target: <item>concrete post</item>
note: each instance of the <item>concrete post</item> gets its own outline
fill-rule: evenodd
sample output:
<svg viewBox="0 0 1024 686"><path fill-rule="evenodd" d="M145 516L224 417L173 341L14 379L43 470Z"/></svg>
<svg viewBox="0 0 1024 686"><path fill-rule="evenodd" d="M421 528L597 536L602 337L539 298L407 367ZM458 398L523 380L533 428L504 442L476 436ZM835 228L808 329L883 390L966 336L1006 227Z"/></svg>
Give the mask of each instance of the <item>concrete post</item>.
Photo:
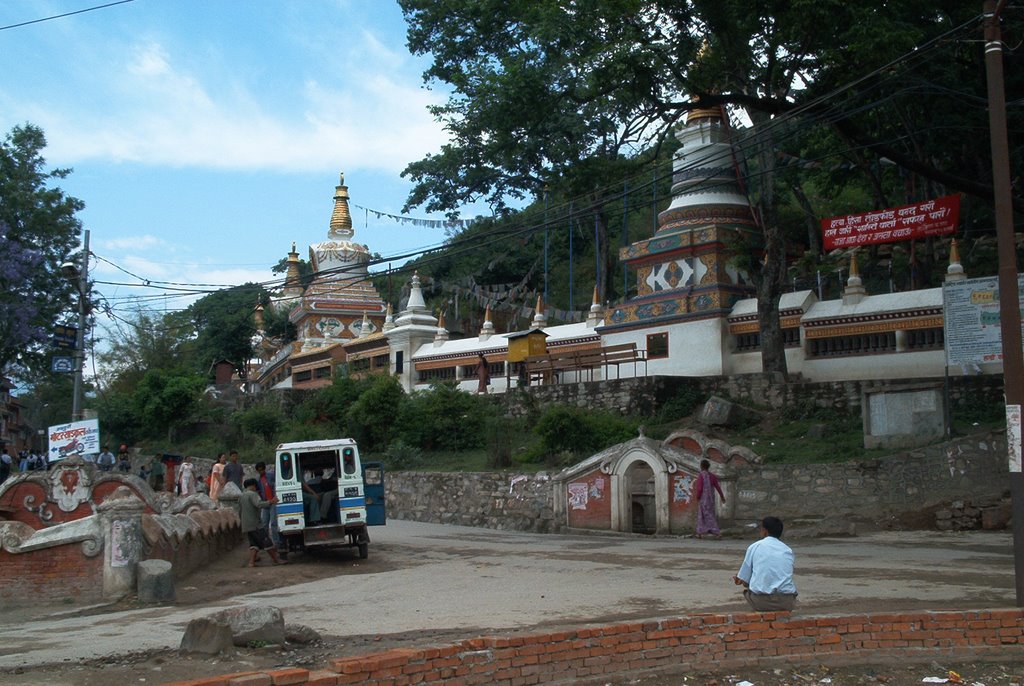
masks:
<svg viewBox="0 0 1024 686"><path fill-rule="evenodd" d="M120 486L109 497L97 506L103 538L104 556L103 579L103 598L119 598L136 591L137 575L137 567L143 554L144 542L142 527L142 515L145 510L145 503L126 487Z"/></svg>

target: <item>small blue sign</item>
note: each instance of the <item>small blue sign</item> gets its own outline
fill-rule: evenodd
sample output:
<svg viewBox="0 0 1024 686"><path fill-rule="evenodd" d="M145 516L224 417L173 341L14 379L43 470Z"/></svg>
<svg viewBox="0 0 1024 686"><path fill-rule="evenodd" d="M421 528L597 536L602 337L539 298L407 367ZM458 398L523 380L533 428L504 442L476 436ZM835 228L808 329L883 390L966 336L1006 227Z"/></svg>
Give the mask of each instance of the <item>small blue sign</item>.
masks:
<svg viewBox="0 0 1024 686"><path fill-rule="evenodd" d="M55 373L69 373L74 371L74 362L73 357L67 356L53 356L51 362L51 371Z"/></svg>

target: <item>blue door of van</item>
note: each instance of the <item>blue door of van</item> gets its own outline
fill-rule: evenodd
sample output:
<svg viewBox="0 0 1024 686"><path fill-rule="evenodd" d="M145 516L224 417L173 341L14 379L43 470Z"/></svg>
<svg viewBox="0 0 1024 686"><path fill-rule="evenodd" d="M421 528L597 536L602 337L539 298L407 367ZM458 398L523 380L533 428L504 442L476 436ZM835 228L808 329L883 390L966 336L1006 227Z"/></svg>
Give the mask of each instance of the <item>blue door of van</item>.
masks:
<svg viewBox="0 0 1024 686"><path fill-rule="evenodd" d="M382 462L370 462L363 464L364 493L366 506L366 521L368 526L386 525L386 511L384 481L384 468Z"/></svg>

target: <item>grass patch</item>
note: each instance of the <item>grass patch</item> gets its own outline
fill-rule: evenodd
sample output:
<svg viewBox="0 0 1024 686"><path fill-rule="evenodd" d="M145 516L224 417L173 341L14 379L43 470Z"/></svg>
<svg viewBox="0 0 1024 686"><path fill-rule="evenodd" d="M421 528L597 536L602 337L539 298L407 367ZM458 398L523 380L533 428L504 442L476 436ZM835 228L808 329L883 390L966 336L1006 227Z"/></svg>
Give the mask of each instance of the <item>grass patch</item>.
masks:
<svg viewBox="0 0 1024 686"><path fill-rule="evenodd" d="M764 458L765 463L784 464L834 463L883 457L892 452L884 449L864 449L861 417L839 417L826 421L815 419L802 419L783 422L766 422L739 432L735 436L734 444L746 446ZM827 426L820 437L808 435L816 424Z"/></svg>

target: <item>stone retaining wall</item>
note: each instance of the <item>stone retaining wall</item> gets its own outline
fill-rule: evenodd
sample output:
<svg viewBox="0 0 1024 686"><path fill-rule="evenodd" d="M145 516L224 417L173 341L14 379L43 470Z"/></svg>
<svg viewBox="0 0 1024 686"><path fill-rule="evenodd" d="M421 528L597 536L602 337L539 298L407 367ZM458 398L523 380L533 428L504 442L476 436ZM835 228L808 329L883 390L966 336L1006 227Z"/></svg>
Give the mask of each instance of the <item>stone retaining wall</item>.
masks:
<svg viewBox="0 0 1024 686"><path fill-rule="evenodd" d="M386 474L386 504L388 516L396 519L544 533L555 531L553 495L550 479L547 474L524 475L505 472L489 473L394 472Z"/></svg>
<svg viewBox="0 0 1024 686"><path fill-rule="evenodd" d="M998 505L1006 493L1008 469L1004 434L987 434L914 450L881 459L854 462L793 465L747 465L734 471L726 483L731 492L721 524L754 521L770 513L786 520L847 517L881 523L889 517L914 518L917 525L927 529L936 525L933 510L968 501L975 509ZM563 529L566 523L555 517L553 483L549 474L524 475L513 472L479 473L392 472L386 475L386 503L390 518L532 532L555 532Z"/></svg>
<svg viewBox="0 0 1024 686"><path fill-rule="evenodd" d="M683 394L695 395L701 403L712 395L724 396L739 402L778 409L786 408L827 410L845 414L859 413L863 391L920 383L941 384L944 380L935 378L832 382L783 381L780 376L772 374L749 374L745 375L698 377L681 377L659 376L530 387L527 392L515 391L498 396L509 416L521 417L551 404L564 404L639 416L651 416L671 400ZM1003 403L1003 384L1001 375L951 377L949 397L952 412Z"/></svg>
<svg viewBox="0 0 1024 686"><path fill-rule="evenodd" d="M910 513L919 513L956 501L972 501L978 505L998 502L1008 490L1008 469L1005 435L987 434L982 436L957 439L951 442L917 449L882 459L842 463L765 466L747 469L737 474L734 520L755 520L769 513L784 518L815 516L829 517L850 515L876 519Z"/></svg>
<svg viewBox="0 0 1024 686"><path fill-rule="evenodd" d="M176 682L168 686L268 686L278 684L394 686L398 684L422 684L524 686L535 684L574 683L584 680L635 677L646 673L683 674L712 664L725 669L770 665L875 663L891 661L920 662L935 660L1020 659L1024 654L1024 609L979 611L872 614L832 617L794 617L787 613L708 614L521 636L489 636L436 647L396 649L380 653L334 659L327 670L286 669L267 672L248 672Z"/></svg>

